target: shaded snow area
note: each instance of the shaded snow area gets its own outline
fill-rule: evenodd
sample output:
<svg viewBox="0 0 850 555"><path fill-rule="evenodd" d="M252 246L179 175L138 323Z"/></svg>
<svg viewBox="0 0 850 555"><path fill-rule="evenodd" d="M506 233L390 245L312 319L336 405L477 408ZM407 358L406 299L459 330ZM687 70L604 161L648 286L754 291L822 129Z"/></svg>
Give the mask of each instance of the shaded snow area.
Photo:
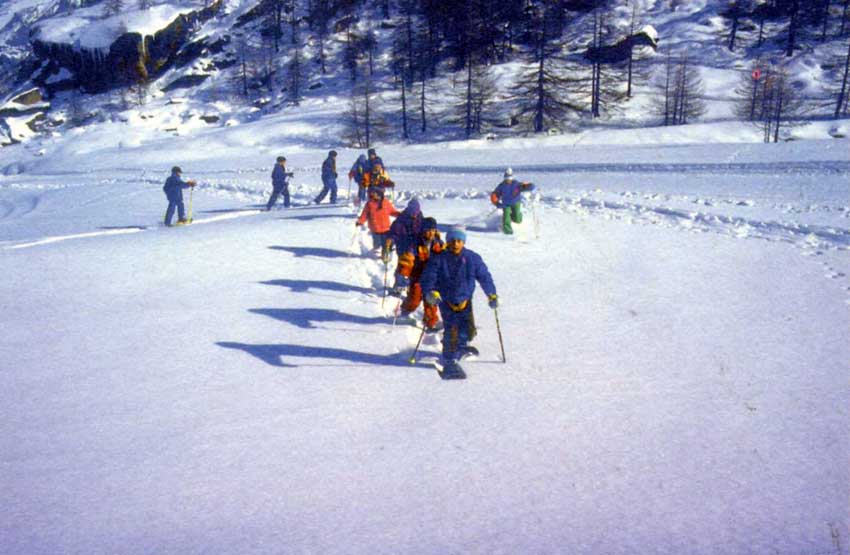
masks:
<svg viewBox="0 0 850 555"><path fill-rule="evenodd" d="M506 361L502 363L495 316L478 288L474 300L480 358L464 362L467 381L443 381L429 363L440 353L439 337L425 336L416 364L409 363L420 329L392 323L398 300L382 298L385 266L371 254L366 233L355 230L352 206L313 206L324 148L271 149L272 135L244 125L242 131L164 139L132 150L77 140L25 165L26 173L0 177L0 481L5 497L0 519L0 553L327 553L850 554L850 391L847 384L850 355L850 151L846 140L668 146L501 142L379 148L397 187L401 208L414 194L440 225L466 224L469 248L481 254L497 283ZM507 165L537 185L514 237L504 236L487 198ZM160 224L166 205L161 186L175 162L200 184L192 194L194 225L167 229ZM285 153L294 172L292 208L264 212L272 160ZM339 148L340 200L347 201L347 169L359 153Z"/></svg>

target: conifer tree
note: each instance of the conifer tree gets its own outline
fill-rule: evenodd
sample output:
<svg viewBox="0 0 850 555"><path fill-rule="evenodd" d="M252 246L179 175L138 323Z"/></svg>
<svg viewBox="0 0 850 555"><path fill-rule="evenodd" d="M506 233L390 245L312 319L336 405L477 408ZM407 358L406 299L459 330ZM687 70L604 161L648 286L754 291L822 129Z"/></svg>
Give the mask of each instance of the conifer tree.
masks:
<svg viewBox="0 0 850 555"><path fill-rule="evenodd" d="M657 87L659 92L655 105L655 112L662 117L662 124L666 126L673 125L683 125L691 122L705 113L704 86L697 67L692 64L687 52L676 58L668 52Z"/></svg>
<svg viewBox="0 0 850 555"><path fill-rule="evenodd" d="M850 40L848 40L846 50L843 56L837 57L837 80L838 84L835 88L834 96L835 100L833 115L836 119L843 117L850 116Z"/></svg>
<svg viewBox="0 0 850 555"><path fill-rule="evenodd" d="M558 7L555 2L543 1L533 7L531 34L534 46L528 54L529 61L524 70L519 73L514 90L514 98L518 107L517 117L531 132L540 133L564 120L569 112L581 110L580 104L568 100L574 94L577 81L569 76L565 69L565 63L560 51L561 47L560 35L555 35L552 31L552 11Z"/></svg>

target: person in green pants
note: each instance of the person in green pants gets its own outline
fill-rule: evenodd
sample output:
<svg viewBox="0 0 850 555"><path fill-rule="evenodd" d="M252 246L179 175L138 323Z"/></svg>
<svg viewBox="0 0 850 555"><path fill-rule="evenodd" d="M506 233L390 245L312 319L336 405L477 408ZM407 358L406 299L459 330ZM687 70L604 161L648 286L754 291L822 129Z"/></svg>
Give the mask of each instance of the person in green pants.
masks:
<svg viewBox="0 0 850 555"><path fill-rule="evenodd" d="M522 223L521 200L521 196L522 192L534 190L534 184L527 182L519 182L513 178L513 172L511 168L507 168L504 173L503 180L490 195L491 202L497 207L503 209L502 230L505 234L513 234L512 223Z"/></svg>

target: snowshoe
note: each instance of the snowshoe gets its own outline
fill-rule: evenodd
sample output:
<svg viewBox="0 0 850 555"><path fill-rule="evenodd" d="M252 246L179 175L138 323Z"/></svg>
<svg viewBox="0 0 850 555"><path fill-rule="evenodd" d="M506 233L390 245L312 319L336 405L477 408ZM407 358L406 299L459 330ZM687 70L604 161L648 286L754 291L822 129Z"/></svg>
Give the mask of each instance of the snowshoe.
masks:
<svg viewBox="0 0 850 555"><path fill-rule="evenodd" d="M394 318L394 323L399 325L403 325L418 326L418 321L408 313L399 315L395 320Z"/></svg>
<svg viewBox="0 0 850 555"><path fill-rule="evenodd" d="M479 356L479 352L477 348L473 346L466 346L459 349L458 350L460 360L464 360L472 358L476 358Z"/></svg>
<svg viewBox="0 0 850 555"><path fill-rule="evenodd" d="M457 361L449 361L444 364L442 369L439 372L441 378L446 380L455 379L464 379L467 377L463 369Z"/></svg>
<svg viewBox="0 0 850 555"><path fill-rule="evenodd" d="M428 326L426 326L425 331L426 334L434 334L439 332L443 330L444 329L444 325L440 320L437 324L432 327Z"/></svg>
<svg viewBox="0 0 850 555"><path fill-rule="evenodd" d="M400 287L393 287L389 289L388 294L395 297L401 298L405 296L406 292L406 288Z"/></svg>
<svg viewBox="0 0 850 555"><path fill-rule="evenodd" d="M192 223L193 220L191 219L180 219L182 220L178 220L175 225L178 226L188 225Z"/></svg>

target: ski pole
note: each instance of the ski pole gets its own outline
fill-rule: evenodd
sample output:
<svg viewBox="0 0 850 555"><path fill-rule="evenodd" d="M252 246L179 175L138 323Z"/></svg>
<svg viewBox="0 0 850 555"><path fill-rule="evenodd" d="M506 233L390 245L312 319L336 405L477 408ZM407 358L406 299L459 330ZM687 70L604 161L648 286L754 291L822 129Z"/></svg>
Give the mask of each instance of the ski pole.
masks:
<svg viewBox="0 0 850 555"><path fill-rule="evenodd" d="M535 208L537 203L537 199L533 199L531 203L531 208L532 216L534 223L535 239L539 239L540 233L539 220L538 220Z"/></svg>
<svg viewBox="0 0 850 555"><path fill-rule="evenodd" d="M192 207L193 192L194 186L190 187L190 194L188 210L188 219L190 222L193 220Z"/></svg>
<svg viewBox="0 0 850 555"><path fill-rule="evenodd" d="M494 307L494 311L498 336L501 350L502 359L503 363L506 363L506 358L500 324L498 313L498 309Z"/></svg>
<svg viewBox="0 0 850 555"><path fill-rule="evenodd" d="M393 312L394 316L392 325L395 326L398 319L401 313L401 308L403 300L400 296L397 303L397 304Z"/></svg>
<svg viewBox="0 0 850 555"><path fill-rule="evenodd" d="M349 177L348 187L347 194L347 199L348 203L353 205L353 202L351 196L351 187L352 179L353 178Z"/></svg>
<svg viewBox="0 0 850 555"><path fill-rule="evenodd" d="M382 310L384 307L387 294L387 286L388 270L389 262L385 260L385 267L383 287L383 294L381 306Z"/></svg>
<svg viewBox="0 0 850 555"><path fill-rule="evenodd" d="M413 353L407 361L411 364L416 364L416 356L420 347L422 341L426 331L426 327L423 321L423 327L416 345L415 349Z"/></svg>

